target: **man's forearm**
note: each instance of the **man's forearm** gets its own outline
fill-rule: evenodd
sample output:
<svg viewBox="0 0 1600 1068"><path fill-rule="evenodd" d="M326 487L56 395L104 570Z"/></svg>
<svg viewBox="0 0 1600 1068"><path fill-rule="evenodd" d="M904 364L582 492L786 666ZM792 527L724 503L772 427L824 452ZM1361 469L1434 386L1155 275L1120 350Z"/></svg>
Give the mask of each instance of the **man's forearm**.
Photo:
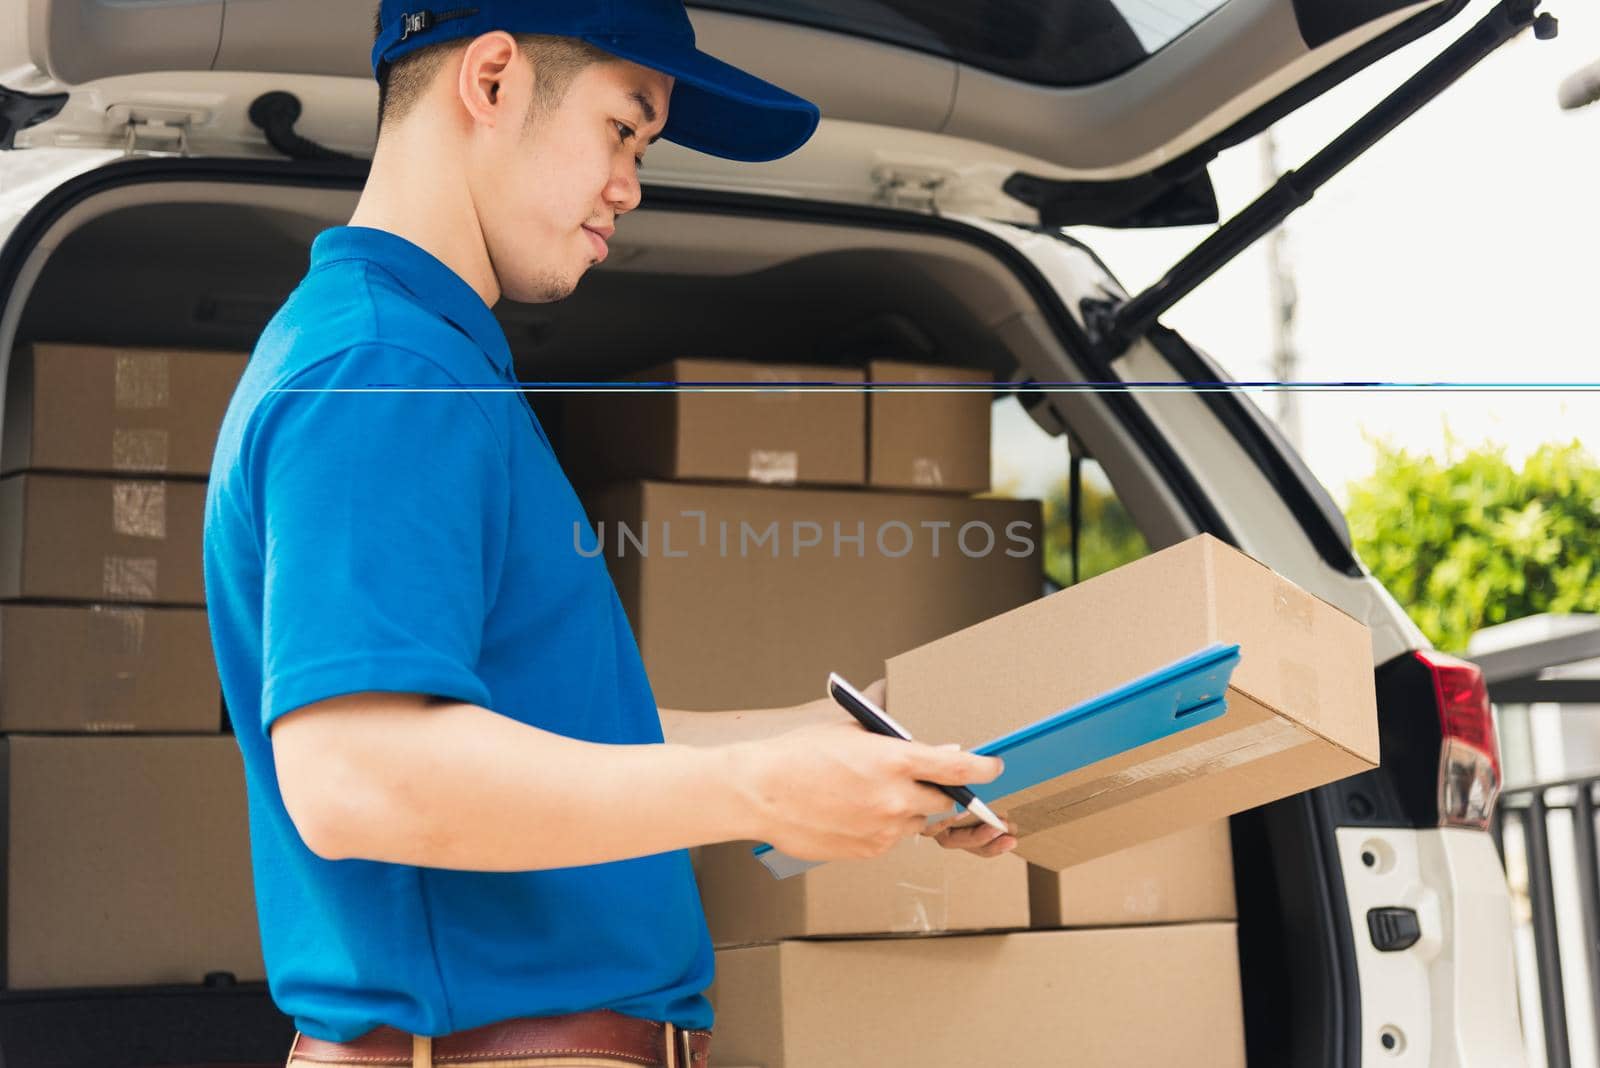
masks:
<svg viewBox="0 0 1600 1068"><path fill-rule="evenodd" d="M600 745L558 736L468 703L434 703L347 717L339 723L332 754L344 754L339 779L347 784L319 821L325 829L325 855L464 870L512 871L589 865L759 834L752 824L752 800L743 794L729 765L733 754L721 748L686 745Z"/></svg>

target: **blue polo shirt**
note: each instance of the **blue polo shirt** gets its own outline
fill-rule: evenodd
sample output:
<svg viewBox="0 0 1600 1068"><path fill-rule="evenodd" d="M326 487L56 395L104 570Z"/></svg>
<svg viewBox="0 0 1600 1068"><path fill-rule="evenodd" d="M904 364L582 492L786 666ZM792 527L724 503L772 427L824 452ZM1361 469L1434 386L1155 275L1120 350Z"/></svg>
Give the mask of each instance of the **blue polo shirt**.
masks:
<svg viewBox="0 0 1600 1068"><path fill-rule="evenodd" d="M586 868L488 873L319 856L308 850L282 804L268 731L278 716L321 699L359 691L416 692L469 702L560 735L602 743L659 743L661 722L629 625L602 557L577 552L575 538L592 551L593 530L529 405L516 390L459 389L515 382L511 353L492 311L465 281L421 247L384 230L345 226L324 231L313 241L309 271L261 335L221 426L205 504L204 563L210 625L222 688L245 766L256 900L270 995L303 1033L331 1041L349 1040L381 1024L433 1037L507 1018L604 1008L693 1028L709 1027L713 956L688 857L684 850Z"/></svg>

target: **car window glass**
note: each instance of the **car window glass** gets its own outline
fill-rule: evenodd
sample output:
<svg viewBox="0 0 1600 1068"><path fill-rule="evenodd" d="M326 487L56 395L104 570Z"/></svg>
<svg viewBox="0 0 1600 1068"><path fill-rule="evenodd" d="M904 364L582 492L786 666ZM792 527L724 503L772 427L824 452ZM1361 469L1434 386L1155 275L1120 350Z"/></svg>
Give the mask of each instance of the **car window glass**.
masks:
<svg viewBox="0 0 1600 1068"><path fill-rule="evenodd" d="M813 26L927 52L1016 79L1056 86L1087 84L1107 79L1137 64L1222 6L1221 0L876 0L694 0L696 6Z"/></svg>

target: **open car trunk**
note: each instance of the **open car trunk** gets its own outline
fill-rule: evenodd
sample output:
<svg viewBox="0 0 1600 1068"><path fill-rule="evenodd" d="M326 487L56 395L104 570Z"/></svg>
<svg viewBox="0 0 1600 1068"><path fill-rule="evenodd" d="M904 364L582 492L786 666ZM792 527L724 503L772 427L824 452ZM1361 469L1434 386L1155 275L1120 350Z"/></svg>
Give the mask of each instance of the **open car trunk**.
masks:
<svg viewBox="0 0 1600 1068"><path fill-rule="evenodd" d="M590 380L626 373L683 353L777 361L856 363L867 353L991 369L999 381L1085 379L1079 326L1029 260L991 232L961 223L879 210L654 190L618 234L610 259L559 305L498 307L522 381ZM303 274L312 237L349 217L362 177L356 168L172 160L117 164L75 179L35 209L0 253L0 291L11 295L0 316L0 372L20 343L48 340L249 350L266 321ZM1301 795L1233 819L1246 1030L1253 1064L1351 1064L1357 1008L1348 922L1331 846L1331 819L1313 795ZM263 985L197 977L194 988L0 993L0 1064L71 1066L280 1063L293 1026L274 1011ZM1100 462L1151 548L1213 526L1199 499L1140 426L1126 395L1082 392L1056 398L1076 440ZM558 443L561 406L552 392L530 396Z"/></svg>
<svg viewBox="0 0 1600 1068"><path fill-rule="evenodd" d="M796 195L845 203L895 204L1050 225L1162 226L1216 221L1217 206L1205 168L1213 158L1338 82L1456 15L1464 0L998 0L954 5L945 0L810 0L702 0L689 6L700 47L816 102L825 118L810 144L788 158L752 168L663 143L651 151L650 178L656 184ZM301 136L335 152L368 159L376 138L371 70L372 4L298 0L0 0L0 21L17 31L0 37L0 146L120 146L197 155L317 158ZM251 106L268 91L294 94L296 119L256 124Z"/></svg>

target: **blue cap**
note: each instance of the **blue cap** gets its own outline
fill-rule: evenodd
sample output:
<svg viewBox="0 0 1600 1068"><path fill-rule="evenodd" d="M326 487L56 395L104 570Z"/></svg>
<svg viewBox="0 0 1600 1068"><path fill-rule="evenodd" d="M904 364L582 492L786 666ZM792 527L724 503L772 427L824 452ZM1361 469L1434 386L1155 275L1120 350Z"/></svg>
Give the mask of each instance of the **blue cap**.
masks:
<svg viewBox="0 0 1600 1068"><path fill-rule="evenodd" d="M427 0L381 0L381 29L371 55L375 77L397 58L426 46L496 31L575 37L611 54L675 77L663 138L696 150L735 161L760 162L781 158L803 145L813 133L821 116L816 105L696 49L694 31L681 0L485 0L450 8L443 5L460 0L436 0L436 9L416 6Z"/></svg>

